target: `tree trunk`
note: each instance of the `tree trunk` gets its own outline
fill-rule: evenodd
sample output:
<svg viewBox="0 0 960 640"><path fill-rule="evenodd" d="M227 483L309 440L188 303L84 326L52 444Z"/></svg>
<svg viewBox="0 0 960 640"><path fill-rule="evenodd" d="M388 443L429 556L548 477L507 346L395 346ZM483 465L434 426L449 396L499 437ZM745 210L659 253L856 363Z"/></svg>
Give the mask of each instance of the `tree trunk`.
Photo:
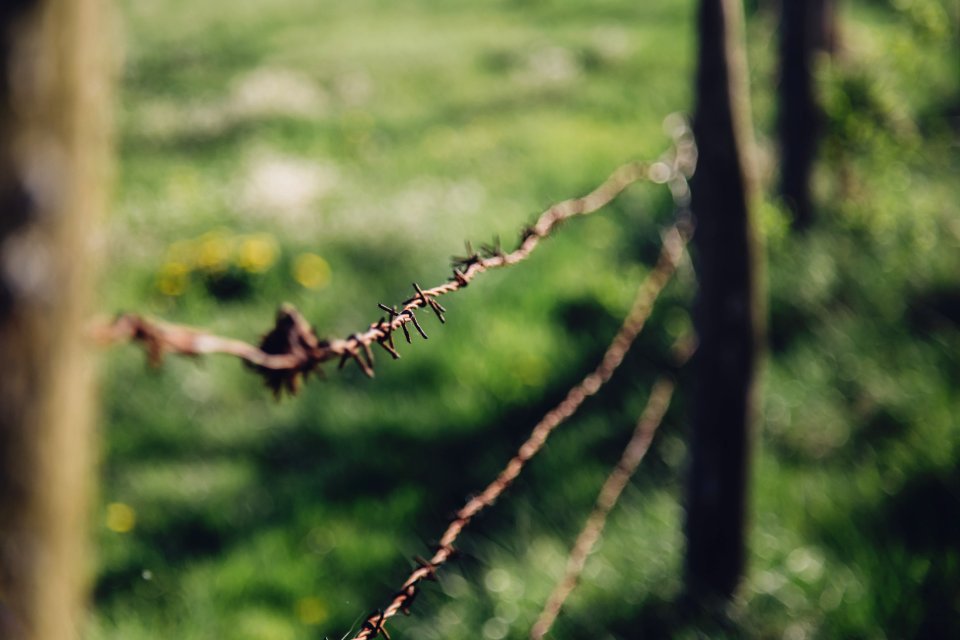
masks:
<svg viewBox="0 0 960 640"><path fill-rule="evenodd" d="M0 362L4 363L0 383L0 638L7 640L49 640L79 637L83 611L83 593L90 567L85 539L91 482L91 368L81 333L88 298L90 229L102 205L106 67L98 46L106 35L97 0L4 0L0 13Z"/></svg>
<svg viewBox="0 0 960 640"><path fill-rule="evenodd" d="M761 311L757 283L757 253L753 212L755 184L751 121L742 28L743 8L737 0L701 0L698 24L699 45L694 131L699 151L698 168L692 184L692 208L698 225L693 244L700 289L693 314L700 344L693 364L698 382L695 391L687 501L685 578L687 595L700 605L726 601L734 592L744 568L746 492L756 356L759 344Z"/></svg>
<svg viewBox="0 0 960 640"><path fill-rule="evenodd" d="M781 0L780 19L780 50L779 115L778 122L781 158L780 192L786 204L793 212L793 226L802 230L812 224L814 217L811 189L812 170L820 135L822 115L815 96L814 79L814 62L816 51L832 51L835 43L833 0Z"/></svg>

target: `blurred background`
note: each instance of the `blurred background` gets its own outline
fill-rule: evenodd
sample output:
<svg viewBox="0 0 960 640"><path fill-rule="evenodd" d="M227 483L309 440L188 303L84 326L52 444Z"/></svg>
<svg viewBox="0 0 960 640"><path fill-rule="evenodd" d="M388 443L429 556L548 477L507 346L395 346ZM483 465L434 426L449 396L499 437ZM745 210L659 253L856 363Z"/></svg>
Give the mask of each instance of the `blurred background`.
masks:
<svg viewBox="0 0 960 640"><path fill-rule="evenodd" d="M453 0L273 0L121 0L123 58L118 129L118 189L105 229L108 254L97 303L104 312L135 311L255 342L283 301L296 305L323 336L343 337L379 318L377 305L408 298L412 280L430 286L448 278L450 256L498 236L512 249L519 229L550 203L586 193L626 160L655 160L670 144L663 117L691 109L695 51L693 1ZM769 329L750 493L749 569L724 629L705 629L679 621L670 604L680 591L689 376L681 373L678 398L554 630L555 638L714 637L799 638L946 638L960 631L960 245L960 57L957 3L944 0L841 0L835 7L832 46L816 54L815 86L824 124L812 181L813 222L800 232L777 189L778 4L756 0L747 5L748 58L764 195L759 211L768 265ZM670 194L660 185L635 185L602 213L568 223L523 265L486 275L447 300L448 323L422 316L430 341L400 346L402 361L382 360L373 381L351 366L279 402L235 360L170 358L153 370L132 346L106 351L103 368L101 482L91 640L338 638L391 596L467 496L491 480L537 419L594 366L659 251L660 229L672 219ZM611 384L556 434L507 495L464 533L460 557L392 628L394 638L523 638L564 567L566 555L677 337L688 331L696 278L687 263L661 297L651 322Z"/></svg>

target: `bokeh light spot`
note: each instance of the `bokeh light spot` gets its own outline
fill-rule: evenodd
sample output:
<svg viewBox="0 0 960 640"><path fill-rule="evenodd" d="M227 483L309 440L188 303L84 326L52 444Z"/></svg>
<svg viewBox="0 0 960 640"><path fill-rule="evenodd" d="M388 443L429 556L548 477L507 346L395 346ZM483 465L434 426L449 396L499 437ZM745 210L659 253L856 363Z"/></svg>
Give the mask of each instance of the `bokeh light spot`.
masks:
<svg viewBox="0 0 960 640"><path fill-rule="evenodd" d="M318 255L310 253L299 254L293 265L293 274L296 281L301 285L310 289L320 289L324 287L330 282L331 270L329 265L325 259Z"/></svg>
<svg viewBox="0 0 960 640"><path fill-rule="evenodd" d="M127 533L133 530L136 524L136 514L133 508L126 504L117 502L108 505L106 511L105 524L109 530L119 533Z"/></svg>
<svg viewBox="0 0 960 640"><path fill-rule="evenodd" d="M486 621L482 629L483 636L488 640L500 640L505 637L509 631L509 623L501 618L495 617Z"/></svg>
<svg viewBox="0 0 960 640"><path fill-rule="evenodd" d="M271 236L263 234L247 237L241 244L239 251L238 265L246 271L257 273L264 272L272 266L276 260L278 251L276 242Z"/></svg>
<svg viewBox="0 0 960 640"><path fill-rule="evenodd" d="M310 625L318 625L325 621L328 617L328 611L326 605L320 598L313 596L307 596L299 599L296 604L296 614L298 618L303 624Z"/></svg>
<svg viewBox="0 0 960 640"><path fill-rule="evenodd" d="M509 573L503 569L497 568L488 571L485 577L485 585L490 591L497 592L502 592L507 590L511 585L512 579Z"/></svg>
<svg viewBox="0 0 960 640"><path fill-rule="evenodd" d="M184 264L180 262L168 262L163 267L159 276L157 286L161 293L168 296L180 296L185 292L187 285L189 273L189 268Z"/></svg>
<svg viewBox="0 0 960 640"><path fill-rule="evenodd" d="M230 247L226 239L217 234L209 234L200 244L196 259L198 266L209 271L219 271L226 268L230 257Z"/></svg>

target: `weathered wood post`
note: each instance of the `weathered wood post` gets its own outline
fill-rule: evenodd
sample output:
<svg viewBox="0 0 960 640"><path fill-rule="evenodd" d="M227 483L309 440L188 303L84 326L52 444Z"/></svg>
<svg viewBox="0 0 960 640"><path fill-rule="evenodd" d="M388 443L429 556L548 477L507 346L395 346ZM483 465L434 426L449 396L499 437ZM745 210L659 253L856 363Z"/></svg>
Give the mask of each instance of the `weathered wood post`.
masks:
<svg viewBox="0 0 960 640"><path fill-rule="evenodd" d="M699 46L694 130L699 152L698 169L691 185L693 213L698 227L692 244L700 288L693 315L700 343L693 364L698 383L694 395L693 421L687 499L685 583L688 596L698 604L712 605L727 600L736 588L744 568L746 499L755 372L761 324L761 308L757 282L758 255L753 210L755 184L751 121L742 28L742 6L738 0L701 0L698 21Z"/></svg>
<svg viewBox="0 0 960 640"><path fill-rule="evenodd" d="M780 193L793 214L793 226L798 229L809 227L814 219L812 196L812 172L822 125L822 114L815 95L814 74L815 55L819 51L831 51L834 46L834 11L833 0L781 0L779 33L780 41L780 75L778 89L778 134L780 146Z"/></svg>
<svg viewBox="0 0 960 640"><path fill-rule="evenodd" d="M7 640L55 640L80 637L85 588L90 568L86 539L92 470L91 423L92 372L82 333L90 287L90 231L103 205L107 69L101 47L106 35L99 0L5 0L0 7L0 364L0 638Z"/></svg>

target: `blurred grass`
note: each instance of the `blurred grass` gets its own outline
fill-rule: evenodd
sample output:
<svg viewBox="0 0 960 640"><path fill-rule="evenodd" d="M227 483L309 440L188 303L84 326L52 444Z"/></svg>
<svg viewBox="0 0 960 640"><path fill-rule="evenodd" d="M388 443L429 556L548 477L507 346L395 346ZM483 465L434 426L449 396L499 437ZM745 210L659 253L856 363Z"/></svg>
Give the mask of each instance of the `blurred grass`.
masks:
<svg viewBox="0 0 960 640"><path fill-rule="evenodd" d="M104 310L133 309L251 340L268 327L279 302L294 302L324 335L347 335L377 318L376 302L395 302L409 295L409 282L438 283L464 240L512 242L518 229L553 201L587 192L624 160L654 158L668 143L659 124L668 112L689 108L692 79L692 2L354 2L129 0L122 3L125 34L119 193L105 235L110 257L100 299ZM820 69L830 131L817 179L821 224L803 238L787 234L781 204L769 197L762 212L768 238L771 334L755 468L751 569L728 627L690 627L668 605L679 589L686 406L681 393L647 462L615 513L578 591L556 627L557 638L661 636L840 637L947 637L960 619L958 428L960 245L956 6L929 0L843 4L843 56ZM657 250L659 226L669 218L669 197L658 188L640 185L598 216L572 222L522 266L490 275L448 301L448 325L425 320L429 341L402 347L403 361L382 363L373 382L351 369L311 383L298 398L277 403L244 368L226 359L172 360L153 371L128 347L105 354L102 486L95 599L89 638L290 638L338 637L398 588L414 555L425 554L451 512L493 476L537 417L597 360ZM693 281L684 273L667 291L622 373L560 433L505 499L467 531L458 562L396 627L395 638L524 638L610 465L615 461L671 341L687 322ZM775 51L772 14L756 9L750 15L751 71L760 144L770 159Z"/></svg>

